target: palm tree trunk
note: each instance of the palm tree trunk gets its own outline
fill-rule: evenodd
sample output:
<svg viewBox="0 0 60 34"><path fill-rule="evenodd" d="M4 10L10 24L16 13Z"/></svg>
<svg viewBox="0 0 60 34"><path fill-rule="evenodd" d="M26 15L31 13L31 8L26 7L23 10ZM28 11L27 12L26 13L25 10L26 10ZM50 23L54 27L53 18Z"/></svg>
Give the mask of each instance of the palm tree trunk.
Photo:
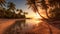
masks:
<svg viewBox="0 0 60 34"><path fill-rule="evenodd" d="M37 8L37 12L44 20L48 21L45 17L42 16L39 12ZM54 34L52 33L52 30L48 23L46 23L50 31L50 34ZM47 15L49 15L47 14ZM46 12L47 13L47 12ZM45 23L45 22L44 22Z"/></svg>
<svg viewBox="0 0 60 34"><path fill-rule="evenodd" d="M49 23L46 23L49 29L50 33L51 34L53 34L51 27L47 24ZM42 16L41 15L38 11L38 13L44 20L48 20Z"/></svg>
<svg viewBox="0 0 60 34"><path fill-rule="evenodd" d="M45 20L46 20L45 16L44 18L37 10L37 13Z"/></svg>
<svg viewBox="0 0 60 34"><path fill-rule="evenodd" d="M46 10L46 15L48 19L51 19L48 14L47 9Z"/></svg>
<svg viewBox="0 0 60 34"><path fill-rule="evenodd" d="M50 34L53 34L52 30L49 24L47 23L46 23L50 31Z"/></svg>
<svg viewBox="0 0 60 34"><path fill-rule="evenodd" d="M45 20L47 19L40 14L36 5L34 5L35 9L35 13L36 11L39 15L40 16Z"/></svg>
<svg viewBox="0 0 60 34"><path fill-rule="evenodd" d="M37 7L36 6L36 11L44 20L48 20L40 14Z"/></svg>

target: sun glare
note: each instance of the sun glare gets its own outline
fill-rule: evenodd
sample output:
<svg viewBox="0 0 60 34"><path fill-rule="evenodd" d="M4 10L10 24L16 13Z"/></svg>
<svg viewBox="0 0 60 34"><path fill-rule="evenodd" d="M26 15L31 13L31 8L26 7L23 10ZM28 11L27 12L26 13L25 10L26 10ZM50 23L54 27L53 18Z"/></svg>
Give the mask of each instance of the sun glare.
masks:
<svg viewBox="0 0 60 34"><path fill-rule="evenodd" d="M37 12L35 15L35 18L41 18Z"/></svg>

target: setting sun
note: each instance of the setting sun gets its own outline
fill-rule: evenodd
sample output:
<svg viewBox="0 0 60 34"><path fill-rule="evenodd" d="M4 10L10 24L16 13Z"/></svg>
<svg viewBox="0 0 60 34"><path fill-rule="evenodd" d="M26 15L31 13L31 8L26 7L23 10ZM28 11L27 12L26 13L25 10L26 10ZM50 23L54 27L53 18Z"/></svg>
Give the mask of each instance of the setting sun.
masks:
<svg viewBox="0 0 60 34"><path fill-rule="evenodd" d="M34 18L41 18L37 12L36 13Z"/></svg>

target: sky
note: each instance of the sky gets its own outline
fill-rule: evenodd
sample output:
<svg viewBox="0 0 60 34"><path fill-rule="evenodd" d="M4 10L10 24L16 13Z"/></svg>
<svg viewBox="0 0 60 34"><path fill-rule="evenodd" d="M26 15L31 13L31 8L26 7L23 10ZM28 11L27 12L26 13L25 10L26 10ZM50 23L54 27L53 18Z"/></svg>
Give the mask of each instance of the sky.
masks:
<svg viewBox="0 0 60 34"><path fill-rule="evenodd" d="M15 3L16 5L17 10L18 9L22 9L23 11L28 12L28 16L27 14L26 17L32 17L35 18L33 17L40 18L40 16L39 15L34 13L31 8L29 9L28 10L28 6L24 4L26 4L26 0L6 0L8 3L10 1ZM39 10L41 14L45 17L46 17L45 12L40 10Z"/></svg>
<svg viewBox="0 0 60 34"><path fill-rule="evenodd" d="M6 0L8 3L10 1L15 3L16 5L17 10L18 9L22 9L23 11L28 12L27 18L28 17L34 17L35 13L30 9L29 10L27 5L24 4L26 4L26 0Z"/></svg>

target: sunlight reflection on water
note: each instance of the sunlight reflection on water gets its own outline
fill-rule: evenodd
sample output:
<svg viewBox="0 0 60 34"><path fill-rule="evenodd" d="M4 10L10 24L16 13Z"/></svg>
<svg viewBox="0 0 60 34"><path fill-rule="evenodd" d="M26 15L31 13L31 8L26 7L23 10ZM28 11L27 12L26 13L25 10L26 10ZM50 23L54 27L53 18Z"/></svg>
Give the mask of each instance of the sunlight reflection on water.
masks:
<svg viewBox="0 0 60 34"><path fill-rule="evenodd" d="M49 34L49 32L48 27L43 27L46 26L47 26L47 25L43 23L44 22L39 19L25 19L23 20L19 19L21 20L17 20L13 19L15 20L0 20L0 23L2 22L2 24L0 24L0 29L0 34L3 33L3 34L7 33L5 34L15 33L13 34L17 33L18 34L18 32L21 33L23 33L31 31L34 29L34 32L37 27L35 26L39 26L39 27L37 32L40 33L38 31L42 31L42 34L44 32L48 32ZM21 24L24 25L22 24L26 24L26 26L22 26L22 30L21 28ZM42 27L41 28L42 30L40 30L40 25L42 22ZM44 31L47 30L48 30L48 31ZM17 21L18 21L18 22L17 23ZM3 24L3 22L4 22L4 23ZM44 25L45 26L43 26L43 25ZM42 29L42 28L43 28L44 29Z"/></svg>
<svg viewBox="0 0 60 34"><path fill-rule="evenodd" d="M23 20L20 19L19 20L17 19L17 20L14 19L14 20L13 19L8 21L7 20L4 20L4 22L7 21L7 24L5 23L5 25L7 25L6 27L9 27L6 29L7 33L9 29L9 32L12 31L12 29L18 29L19 30L22 27L22 31L28 31L37 27L36 26L38 26L38 24L40 24L41 23L41 20L38 20L38 19L23 19ZM12 22L12 24L9 23ZM9 24L8 26L7 24ZM21 27L20 25L22 25ZM13 21L14 21L14 24ZM3 30L4 28L2 29ZM26 24L24 25L24 24ZM2 20L3 21L3 20ZM10 25L10 26L9 25ZM18 28L17 28L18 27ZM15 30L14 31L15 31Z"/></svg>
<svg viewBox="0 0 60 34"><path fill-rule="evenodd" d="M26 22L28 25L34 25L39 26L37 25L43 21L36 19L35 19L27 19Z"/></svg>
<svg viewBox="0 0 60 34"><path fill-rule="evenodd" d="M26 26L25 27L23 26L22 25L23 31L27 31L35 28L38 26L39 26L39 24L43 21L36 19L26 19L26 23L25 24Z"/></svg>

